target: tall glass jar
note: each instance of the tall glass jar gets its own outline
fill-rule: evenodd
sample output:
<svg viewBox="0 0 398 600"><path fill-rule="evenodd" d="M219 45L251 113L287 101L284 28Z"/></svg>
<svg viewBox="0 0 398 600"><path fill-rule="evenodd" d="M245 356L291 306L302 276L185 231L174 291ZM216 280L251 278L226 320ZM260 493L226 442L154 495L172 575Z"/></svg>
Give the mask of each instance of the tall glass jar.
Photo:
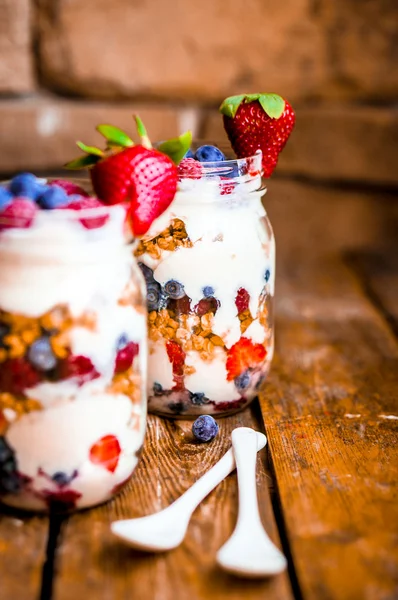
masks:
<svg viewBox="0 0 398 600"><path fill-rule="evenodd" d="M127 482L137 464L144 437L146 415L147 319L144 295L146 286L124 235L125 210L121 206L105 207L91 209L38 211L29 227L19 228L0 216L0 499L5 504L28 510L72 510L95 505L109 499Z"/></svg>
<svg viewBox="0 0 398 600"><path fill-rule="evenodd" d="M272 310L275 274L275 243L271 225L262 204L262 197L265 192L261 178L261 151L245 159L201 164L201 172L195 169L180 181L176 197L171 206L156 222L135 252L147 283L149 350L148 406L150 411L167 416L195 416L201 414L227 415L242 409L252 401L269 370L273 352L273 323Z"/></svg>

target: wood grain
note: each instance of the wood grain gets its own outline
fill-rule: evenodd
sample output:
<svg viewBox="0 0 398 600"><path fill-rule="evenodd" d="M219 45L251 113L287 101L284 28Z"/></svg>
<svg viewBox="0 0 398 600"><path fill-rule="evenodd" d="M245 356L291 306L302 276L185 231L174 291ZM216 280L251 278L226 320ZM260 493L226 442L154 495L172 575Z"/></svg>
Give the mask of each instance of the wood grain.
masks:
<svg viewBox="0 0 398 600"><path fill-rule="evenodd" d="M7 509L2 506L0 517L0 596L1 600L36 600L40 595L42 569L45 560L48 528L48 519L39 517L30 517Z"/></svg>
<svg viewBox="0 0 398 600"><path fill-rule="evenodd" d="M287 573L268 581L248 582L227 576L215 566L215 554L232 532L236 521L237 509L237 491L236 476L232 475L215 489L193 515L186 538L182 546L171 552L157 556L128 550L110 535L109 523L115 519L142 516L162 509L174 500L223 455L230 446L230 434L233 428L242 425L260 428L253 411L247 410L240 414L220 421L220 434L212 444L195 444L191 432L192 421L167 421L153 416L149 418L146 442L142 460L128 488L114 501L95 510L71 517L65 525L59 557L58 572L55 584L54 600L66 600L88 596L101 600L129 598L135 597L150 600L217 600L227 597L233 600L259 600L266 597L272 600L292 600ZM262 517L268 532L277 543L278 537L271 506L268 487L269 479L265 466L265 454L263 450L258 460L258 486Z"/></svg>
<svg viewBox="0 0 398 600"><path fill-rule="evenodd" d="M307 600L357 600L391 600L398 597L398 514L397 495L398 465L396 449L398 438L398 345L386 322L365 296L357 280L338 258L313 262L309 256L289 277L280 282L279 290L276 357L269 384L260 398L285 526L302 595Z"/></svg>

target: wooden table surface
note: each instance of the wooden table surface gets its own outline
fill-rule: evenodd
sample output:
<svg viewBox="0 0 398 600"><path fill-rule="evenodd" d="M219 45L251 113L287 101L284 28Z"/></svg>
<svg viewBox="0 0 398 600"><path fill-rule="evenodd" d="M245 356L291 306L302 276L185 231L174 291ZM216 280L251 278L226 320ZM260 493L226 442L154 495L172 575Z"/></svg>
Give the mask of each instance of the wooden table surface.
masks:
<svg viewBox="0 0 398 600"><path fill-rule="evenodd" d="M0 515L0 600L131 600L295 600L392 600L398 598L397 430L398 415L398 202L391 192L345 189L279 179L272 182L265 202L277 237L276 355L267 388L251 409L220 421L220 436L210 445L193 444L189 421L169 421L150 416L144 454L132 481L116 499L106 505L64 518L28 517L3 509ZM171 503L217 460L230 445L229 433L241 424L267 431L268 447L259 454L257 483L263 522L271 537L283 548L289 559L289 571L268 581L246 581L225 575L214 564L215 553L233 531L237 512L237 485L234 473L211 493L194 514L184 543L175 551L157 556L131 551L111 537L108 526L113 519L142 516L157 511Z"/></svg>

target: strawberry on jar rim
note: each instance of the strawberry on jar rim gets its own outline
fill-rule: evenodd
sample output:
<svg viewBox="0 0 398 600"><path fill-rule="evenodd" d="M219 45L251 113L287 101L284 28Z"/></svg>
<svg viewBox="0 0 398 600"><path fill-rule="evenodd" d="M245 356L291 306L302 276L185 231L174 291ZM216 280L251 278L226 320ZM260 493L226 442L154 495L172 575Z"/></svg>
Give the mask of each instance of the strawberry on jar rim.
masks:
<svg viewBox="0 0 398 600"><path fill-rule="evenodd" d="M142 121L137 115L135 119L141 144L136 145L128 135L118 128L107 124L99 125L96 130L105 137L107 144L105 151L93 146L88 146L79 141L77 145L87 154L65 165L69 169L77 169L90 168L90 175L95 193L104 204L111 205L125 203L129 204L128 215L135 236L145 235L154 220L166 210L174 198L177 187L177 165L183 157L190 145L192 137L189 132L161 144L157 150L153 148Z"/></svg>
<svg viewBox="0 0 398 600"><path fill-rule="evenodd" d="M224 127L233 148L239 159L251 156L260 148L263 156L262 161L264 178L270 177L276 166L280 152L282 151L291 133L295 123L295 114L290 104L279 95L271 93L258 93L254 94L245 94L229 97L223 101L219 109L223 117Z"/></svg>

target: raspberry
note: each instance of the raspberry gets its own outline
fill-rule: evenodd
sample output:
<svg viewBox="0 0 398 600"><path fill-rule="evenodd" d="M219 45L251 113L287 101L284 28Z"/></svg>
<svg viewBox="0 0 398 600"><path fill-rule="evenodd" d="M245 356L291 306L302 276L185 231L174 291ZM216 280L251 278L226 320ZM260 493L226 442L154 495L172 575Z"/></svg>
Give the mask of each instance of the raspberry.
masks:
<svg viewBox="0 0 398 600"><path fill-rule="evenodd" d="M235 299L235 303L238 311L238 314L240 314L246 310L247 310L249 306L250 296L246 289L242 288L239 288Z"/></svg>
<svg viewBox="0 0 398 600"><path fill-rule="evenodd" d="M116 470L121 450L120 444L115 435L106 435L97 441L90 449L90 460L95 464L101 465L112 473Z"/></svg>
<svg viewBox="0 0 398 600"><path fill-rule="evenodd" d="M199 317L203 316L209 312L216 313L219 305L219 303L217 299L213 297L207 297L209 298L204 298L200 300L198 304L193 308Z"/></svg>
<svg viewBox="0 0 398 600"><path fill-rule="evenodd" d="M203 168L200 163L200 162L192 158L184 158L179 164L177 169L178 177L179 182L183 179L200 179L203 174Z"/></svg>
<svg viewBox="0 0 398 600"><path fill-rule="evenodd" d="M35 368L22 358L15 359L8 359L0 365L0 389L2 392L6 392L17 395L22 394L26 388L32 387L39 383L41 377Z"/></svg>
<svg viewBox="0 0 398 600"><path fill-rule="evenodd" d="M172 364L173 370L173 374L176 376L183 376L183 369L185 361L185 353L179 344L170 340L166 342L166 348L169 360Z"/></svg>
<svg viewBox="0 0 398 600"><path fill-rule="evenodd" d="M48 183L49 186L56 186L60 187L65 191L68 196L73 195L80 195L78 196L88 197L88 193L84 189L78 185L70 181L59 179L55 179Z"/></svg>
<svg viewBox="0 0 398 600"><path fill-rule="evenodd" d="M96 370L90 359L81 355L78 356L70 355L68 357L60 362L59 369L59 379L66 379L74 377L78 378L79 386L89 381L100 377L100 375Z"/></svg>
<svg viewBox="0 0 398 600"><path fill-rule="evenodd" d="M29 228L34 220L37 210L38 210L36 204L32 201L28 199L19 197L14 199L11 203L6 206L4 210L0 214L0 230L12 228Z"/></svg>
<svg viewBox="0 0 398 600"><path fill-rule="evenodd" d="M98 199L91 197L79 197L71 196L71 202L64 207L65 209L78 211L83 210L98 209L103 208L102 212L106 211L104 206ZM89 215L79 219L80 223L88 230L99 228L105 225L109 219L109 214L94 214L93 216Z"/></svg>
<svg viewBox="0 0 398 600"><path fill-rule="evenodd" d="M119 373L123 372L130 368L133 362L135 356L138 355L139 349L139 344L132 342L130 342L125 345L126 346L117 352L115 363L115 368L114 372Z"/></svg>

